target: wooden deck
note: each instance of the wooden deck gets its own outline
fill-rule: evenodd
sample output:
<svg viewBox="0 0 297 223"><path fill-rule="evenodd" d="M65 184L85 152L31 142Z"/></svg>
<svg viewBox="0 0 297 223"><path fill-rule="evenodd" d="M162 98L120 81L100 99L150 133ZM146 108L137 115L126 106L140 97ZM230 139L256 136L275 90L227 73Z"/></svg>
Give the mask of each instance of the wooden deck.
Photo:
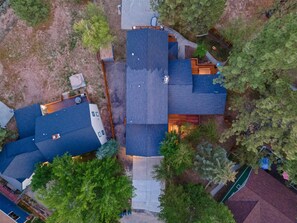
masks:
<svg viewBox="0 0 297 223"><path fill-rule="evenodd" d="M61 97L61 100L43 105L41 105L43 113L44 114L50 114L57 111L61 110L61 109L70 107L76 105L75 98L80 97L81 99L81 103L86 102L90 102L90 101L86 93L82 94L81 94L69 97L68 99L67 97L65 98Z"/></svg>
<svg viewBox="0 0 297 223"><path fill-rule="evenodd" d="M177 42L177 41L176 37L172 34L168 34L168 42Z"/></svg>
<svg viewBox="0 0 297 223"><path fill-rule="evenodd" d="M217 73L218 71L216 65L210 63L204 64L199 64L197 58L192 58L191 60L192 74L195 75L213 75Z"/></svg>
<svg viewBox="0 0 297 223"><path fill-rule="evenodd" d="M180 127L184 124L189 123L195 125L199 125L200 121L200 116L198 115L184 115L176 114L172 114L168 116L168 129L169 131L173 131L180 132Z"/></svg>

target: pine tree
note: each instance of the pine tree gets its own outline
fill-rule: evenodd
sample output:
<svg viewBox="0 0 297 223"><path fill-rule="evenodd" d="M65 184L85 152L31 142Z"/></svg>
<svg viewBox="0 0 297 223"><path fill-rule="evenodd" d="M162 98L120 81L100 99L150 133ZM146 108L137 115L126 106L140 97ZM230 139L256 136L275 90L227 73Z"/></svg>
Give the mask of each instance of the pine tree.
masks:
<svg viewBox="0 0 297 223"><path fill-rule="evenodd" d="M96 155L98 159L102 159L106 157L111 157L115 155L118 151L120 147L120 145L116 140L112 139L111 139L100 147L96 153Z"/></svg>
<svg viewBox="0 0 297 223"><path fill-rule="evenodd" d="M208 180L216 184L220 183L225 184L229 181L234 181L235 179L236 172L232 170L234 163L227 158L227 154L224 148L219 147L215 147L208 143L202 143L197 148L197 153L194 165L194 169L203 179Z"/></svg>
<svg viewBox="0 0 297 223"><path fill-rule="evenodd" d="M273 16L253 40L247 42L243 48L242 52L236 51L231 54L227 65L222 69L224 76L219 80L224 84L227 89L240 94L239 100L235 100L231 107L238 114L230 129L224 133L221 140L222 142L229 138L236 136L237 145L241 148L242 155L240 157L241 161L246 162L256 168L256 159L250 159L248 160L244 157L251 157L255 154L258 154L260 148L264 145L269 145L277 156L289 160L293 159L296 152L297 144L297 92L291 89L291 84L296 80L295 73L297 69L297 28L296 24L297 18L297 13L282 14L284 15Z"/></svg>
<svg viewBox="0 0 297 223"><path fill-rule="evenodd" d="M207 1L203 0L180 1L174 0L151 0L153 9L157 10L160 16L160 20L165 24L170 26L177 27L180 31L184 33L201 34L206 33L218 20L222 14L225 7L225 0L211 0Z"/></svg>

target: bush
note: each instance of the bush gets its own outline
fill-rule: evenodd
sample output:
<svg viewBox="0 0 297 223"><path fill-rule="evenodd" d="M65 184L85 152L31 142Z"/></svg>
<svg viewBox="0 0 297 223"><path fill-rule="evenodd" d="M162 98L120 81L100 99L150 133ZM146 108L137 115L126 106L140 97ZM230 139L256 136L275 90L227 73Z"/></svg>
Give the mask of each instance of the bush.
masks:
<svg viewBox="0 0 297 223"><path fill-rule="evenodd" d="M95 52L101 47L103 47L110 43L114 40L114 37L110 34L110 30L109 25L105 16L102 8L92 3L89 3L88 5L83 19L78 22L74 24L73 28L80 36L81 37L83 46L88 48L92 51Z"/></svg>
<svg viewBox="0 0 297 223"><path fill-rule="evenodd" d="M116 140L112 139L111 139L100 147L96 153L96 157L101 160L106 157L113 157L118 151L120 147L120 145Z"/></svg>
<svg viewBox="0 0 297 223"><path fill-rule="evenodd" d="M6 141L7 135L7 131L4 129L0 128L0 152L2 150L2 146L3 146L5 139Z"/></svg>
<svg viewBox="0 0 297 223"><path fill-rule="evenodd" d="M35 26L39 24L45 20L49 15L50 7L49 2L48 2L44 0L11 0L10 2L11 6L15 12L21 19L26 21L30 26Z"/></svg>
<svg viewBox="0 0 297 223"><path fill-rule="evenodd" d="M207 51L206 47L204 43L200 44L199 44L196 49L193 55L193 57L196 57L200 59L204 58L207 52Z"/></svg>

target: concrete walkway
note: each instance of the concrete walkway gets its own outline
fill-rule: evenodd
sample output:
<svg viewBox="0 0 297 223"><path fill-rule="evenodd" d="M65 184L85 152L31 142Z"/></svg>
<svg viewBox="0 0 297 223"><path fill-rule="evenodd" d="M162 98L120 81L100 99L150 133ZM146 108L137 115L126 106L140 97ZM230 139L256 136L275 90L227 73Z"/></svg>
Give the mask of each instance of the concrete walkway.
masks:
<svg viewBox="0 0 297 223"><path fill-rule="evenodd" d="M164 222L158 219L158 217L150 213L146 212L140 213L136 212L132 212L132 215L126 216L122 218L121 218L120 222L123 223L164 223Z"/></svg>
<svg viewBox="0 0 297 223"><path fill-rule="evenodd" d="M197 48L197 44L188 40L184 37L178 32L173 29L169 28L170 27L165 27L165 29L168 33L173 34L176 38L178 42L179 47L178 52L178 58L181 59L185 59L185 46L188 46L193 48ZM223 66L227 62L223 62L219 61L212 56L208 51L206 54L206 56L211 63L215 64L219 63Z"/></svg>
<svg viewBox="0 0 297 223"><path fill-rule="evenodd" d="M153 174L154 166L159 165L163 157L141 157L133 156L133 185L135 189L135 194L136 196L132 198L132 209L150 211L150 212L159 213L160 211L160 207L159 196L161 195L162 191L165 187L164 183L160 182L153 178Z"/></svg>

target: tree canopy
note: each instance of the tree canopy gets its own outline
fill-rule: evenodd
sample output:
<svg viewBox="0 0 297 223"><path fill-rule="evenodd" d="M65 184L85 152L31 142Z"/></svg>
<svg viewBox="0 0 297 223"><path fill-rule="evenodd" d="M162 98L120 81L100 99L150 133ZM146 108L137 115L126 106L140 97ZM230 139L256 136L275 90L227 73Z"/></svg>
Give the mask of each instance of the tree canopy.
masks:
<svg viewBox="0 0 297 223"><path fill-rule="evenodd" d="M192 148L187 144L180 142L180 136L175 132L171 132L166 135L164 140L161 144L160 153L165 157L161 162L160 166L155 168L155 174L157 179L168 180L183 173L187 169L192 167L193 165L194 152Z"/></svg>
<svg viewBox="0 0 297 223"><path fill-rule="evenodd" d="M295 72L297 71L297 53L295 49L297 48L297 28L296 24L297 18L297 13L289 13L279 16L272 17L265 25L262 31L260 31L256 37L246 43L241 52L237 51L231 54L228 64L222 69L224 77L220 80L228 90L232 91L238 94L238 98L233 101L231 108L237 112L237 116L231 127L222 137L222 142L235 135L237 144L245 155L240 158L249 157L261 158L257 155L262 145L269 145L277 156L287 159L293 159L296 153L297 141L297 91L293 91L293 83L296 82ZM256 160L251 159L253 166L256 167Z"/></svg>
<svg viewBox="0 0 297 223"><path fill-rule="evenodd" d="M54 211L52 215L48 218L47 222L51 223L78 223L101 222L105 223L114 222L119 218L119 213L130 206L128 202L132 196L133 188L130 179L124 175L123 169L115 158L107 158L100 160L96 159L85 162L79 162L67 155L64 156L55 158L52 164L48 164L51 168L51 176L46 186L38 189L38 196L50 209ZM43 168L37 168L35 175L33 177L33 181L37 182L36 177L42 177Z"/></svg>
<svg viewBox="0 0 297 223"><path fill-rule="evenodd" d="M34 26L39 24L45 20L49 15L50 9L50 2L43 0L10 0L10 4L17 16L19 16L21 19L26 21L30 26Z"/></svg>
<svg viewBox="0 0 297 223"><path fill-rule="evenodd" d="M167 223L223 223L235 223L234 219L232 214L228 208L222 204L218 203L205 192L204 188L200 185L178 185L170 184L166 189L164 194L161 195L160 200L161 205L160 218Z"/></svg>
<svg viewBox="0 0 297 223"><path fill-rule="evenodd" d="M235 181L236 172L232 170L234 163L227 158L227 154L226 150L219 146L215 147L208 143L202 143L197 148L197 153L195 158L194 169L199 175L203 179L208 180L216 184L220 183L225 184L229 181Z"/></svg>
<svg viewBox="0 0 297 223"><path fill-rule="evenodd" d="M36 191L40 189L44 189L46 188L46 184L51 180L52 176L52 165L48 164L37 163L35 171L30 185L31 185L33 191Z"/></svg>
<svg viewBox="0 0 297 223"><path fill-rule="evenodd" d="M152 5L155 10L157 10L160 15L159 19L166 25L172 26L176 28L183 33L202 34L208 32L209 29L214 26L222 14L224 10L226 0L193 0L189 1L175 0L151 0Z"/></svg>
<svg viewBox="0 0 297 223"><path fill-rule="evenodd" d="M73 28L81 37L83 46L89 48L91 51L96 52L101 47L103 47L110 43L114 40L114 37L110 34L110 30L108 22L103 10L101 7L93 3L89 3L87 6L85 13L84 18L78 22L74 24Z"/></svg>

